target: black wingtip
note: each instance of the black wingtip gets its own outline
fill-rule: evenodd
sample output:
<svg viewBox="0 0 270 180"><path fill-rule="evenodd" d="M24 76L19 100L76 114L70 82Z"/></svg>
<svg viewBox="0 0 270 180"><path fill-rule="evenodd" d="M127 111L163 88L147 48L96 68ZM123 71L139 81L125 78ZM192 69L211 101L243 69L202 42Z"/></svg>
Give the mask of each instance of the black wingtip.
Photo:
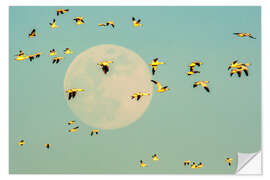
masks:
<svg viewBox="0 0 270 180"><path fill-rule="evenodd" d="M208 87L205 87L205 89L207 92L211 92L210 91Z"/></svg>
<svg viewBox="0 0 270 180"><path fill-rule="evenodd" d="M240 76L241 78L241 73L239 72L237 72L239 78Z"/></svg>
<svg viewBox="0 0 270 180"><path fill-rule="evenodd" d="M155 75L155 71L153 67L152 70L152 75Z"/></svg>

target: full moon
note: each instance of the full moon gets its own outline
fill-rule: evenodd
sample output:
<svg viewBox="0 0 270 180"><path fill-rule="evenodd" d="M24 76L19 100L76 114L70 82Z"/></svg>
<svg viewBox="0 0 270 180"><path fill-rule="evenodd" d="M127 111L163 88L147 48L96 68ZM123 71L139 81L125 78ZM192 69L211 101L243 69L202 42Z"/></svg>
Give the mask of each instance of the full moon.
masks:
<svg viewBox="0 0 270 180"><path fill-rule="evenodd" d="M152 97L153 85L151 82L151 74L149 70L150 69L143 59L136 53L124 47L107 44L105 45L99 45L88 49L77 56L73 61L67 70L64 81L64 89L80 88L85 90L81 92L78 92L75 98L67 101L68 104L74 114L83 122L91 127L105 129L115 129L125 127L139 119L143 114L149 105ZM103 61L107 61L110 60L114 62L109 65L109 72L105 74L97 63ZM151 93L151 96L144 96L138 101L135 99L131 99L132 94L137 92Z"/></svg>

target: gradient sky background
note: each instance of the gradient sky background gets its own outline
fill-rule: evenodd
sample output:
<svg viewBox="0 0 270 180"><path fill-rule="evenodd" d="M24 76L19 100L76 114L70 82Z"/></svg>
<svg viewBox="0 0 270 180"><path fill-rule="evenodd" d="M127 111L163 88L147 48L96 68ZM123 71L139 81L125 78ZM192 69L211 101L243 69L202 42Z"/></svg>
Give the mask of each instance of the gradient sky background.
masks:
<svg viewBox="0 0 270 180"><path fill-rule="evenodd" d="M11 173L201 173L234 173L236 167L236 161L230 169L224 159L228 156L236 157L238 152L255 152L261 149L261 16L260 7L10 7L10 14L10 127L9 164ZM138 121L122 129L110 130L103 131L102 135L92 138L88 135L90 127L80 122L80 130L74 134L67 133L68 127L64 124L70 120L78 120L66 103L63 85L66 70L71 62L78 54L91 47L103 44L114 44L128 48L140 55L148 65L155 56L168 63L161 66L153 79L157 80L170 87L171 91L162 94L154 93L150 106ZM234 59L239 59L243 62L250 62L249 77L243 75L241 79L229 76L228 66ZM66 47L70 47L75 53L67 58L58 65L52 65L51 59L48 55L50 49L55 48L60 55ZM27 54L43 51L43 55L31 63L27 61L14 61L15 56L21 49ZM204 64L198 69L202 73L190 77L186 76L187 65L196 59L202 60ZM183 166L183 161L188 159L204 163L206 167L199 169L193 169ZM200 87L193 89L192 83L199 80L209 80L210 94ZM251 32L257 39L240 38L233 36L233 32ZM116 24L116 29L98 27L97 24L108 20L114 20ZM143 28L133 28L131 22L131 16L142 18ZM85 24L77 27L72 19L76 16L85 16ZM57 8L69 8L71 12L56 17ZM58 21L59 29L50 29L49 24L54 17ZM27 36L34 27L37 31L38 37L29 40ZM138 168L138 162L142 159L151 165L147 168ZM161 161L157 162L151 162L152 153L159 153ZM19 139L24 139L27 144L21 148L17 145ZM49 150L44 148L43 143L51 143L53 147Z"/></svg>

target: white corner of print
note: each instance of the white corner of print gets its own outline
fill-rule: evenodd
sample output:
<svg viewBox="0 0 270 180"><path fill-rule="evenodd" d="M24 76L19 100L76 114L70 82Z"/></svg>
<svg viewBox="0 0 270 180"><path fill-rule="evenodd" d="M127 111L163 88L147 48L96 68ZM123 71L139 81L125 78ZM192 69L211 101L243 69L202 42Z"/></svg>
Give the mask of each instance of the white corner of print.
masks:
<svg viewBox="0 0 270 180"><path fill-rule="evenodd" d="M237 169L235 173L237 175L262 175L262 156L261 149L260 151L252 153L242 153L238 152L238 156L237 161L238 159L238 164Z"/></svg>

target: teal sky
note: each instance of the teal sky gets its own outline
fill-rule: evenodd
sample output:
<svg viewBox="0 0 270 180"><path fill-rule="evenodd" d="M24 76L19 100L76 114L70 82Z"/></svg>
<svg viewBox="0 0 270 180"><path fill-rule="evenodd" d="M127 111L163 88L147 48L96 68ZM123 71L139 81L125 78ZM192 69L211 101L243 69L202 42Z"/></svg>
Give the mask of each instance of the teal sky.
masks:
<svg viewBox="0 0 270 180"><path fill-rule="evenodd" d="M237 152L255 152L261 148L261 7L10 7L9 43L10 81L10 124L9 165L10 173L164 173L196 173L200 174L219 173L234 173L236 166L236 160L230 169L224 159L229 156L236 158ZM141 118L134 123L124 128L113 130L104 130L100 136L92 138L88 135L90 127L80 122L80 130L74 134L67 134L68 127L64 124L70 120L79 120L72 112L66 103L63 85L66 70L76 56L80 53L91 47L102 44L113 44L125 47L136 52L148 65L155 56L168 64L161 65L153 79L169 86L172 90L162 94L154 93L149 107ZM244 75L240 78L229 76L228 66L235 59L251 63L248 78ZM59 56L67 46L73 50L75 54L67 56L59 65L52 65L51 58L48 54L50 49L57 49ZM39 51L43 52L42 56L32 62L26 61L14 61L14 55L23 50L27 55ZM204 63L198 70L202 73L189 77L184 73L188 71L187 65L194 60L200 60ZM193 169L183 166L183 161L188 159L204 163L206 167L199 169ZM200 80L209 80L210 94L200 87L193 89L192 83ZM251 32L257 39L240 38L233 36L233 32ZM97 24L108 20L115 20L116 29L98 27ZM133 28L131 22L132 16L142 19L143 27L139 28ZM85 16L85 24L77 27L72 19L76 16ZM71 12L55 17L57 8L69 8ZM56 29L51 29L48 24L55 18L60 28ZM138 162L142 159L151 165L146 168L138 168ZM37 37L30 39L26 36L34 27L37 32ZM151 162L151 156L154 152L160 155L160 162ZM17 142L23 138L27 144L22 147L18 147ZM53 147L49 150L44 148L43 143L51 143Z"/></svg>

